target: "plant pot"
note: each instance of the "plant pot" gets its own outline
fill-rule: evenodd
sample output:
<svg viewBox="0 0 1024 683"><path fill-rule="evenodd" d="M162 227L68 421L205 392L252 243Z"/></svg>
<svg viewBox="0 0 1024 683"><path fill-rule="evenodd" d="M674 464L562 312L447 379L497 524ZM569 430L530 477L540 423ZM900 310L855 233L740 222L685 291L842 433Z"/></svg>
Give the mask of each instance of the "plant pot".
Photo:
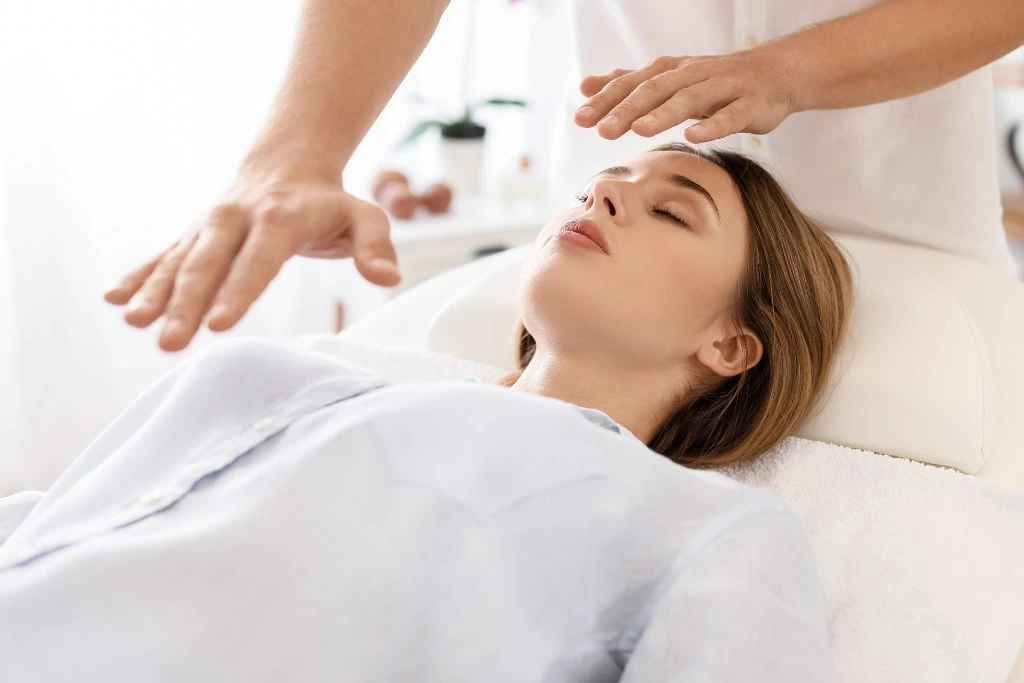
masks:
<svg viewBox="0 0 1024 683"><path fill-rule="evenodd" d="M451 186L455 197L464 196L476 196L480 193L485 135L486 129L481 125L465 121L441 128L441 162L446 179Z"/></svg>

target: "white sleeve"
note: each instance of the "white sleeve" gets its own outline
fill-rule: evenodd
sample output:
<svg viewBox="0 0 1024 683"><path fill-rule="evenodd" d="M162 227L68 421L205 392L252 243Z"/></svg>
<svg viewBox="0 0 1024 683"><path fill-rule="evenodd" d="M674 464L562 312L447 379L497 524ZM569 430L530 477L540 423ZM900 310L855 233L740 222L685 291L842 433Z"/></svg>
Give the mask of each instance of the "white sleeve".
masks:
<svg viewBox="0 0 1024 683"><path fill-rule="evenodd" d="M831 678L831 662L823 594L805 533L792 512L781 510L761 513L734 523L707 543L686 562L656 604L620 679L625 683L684 681L688 683L818 683Z"/></svg>

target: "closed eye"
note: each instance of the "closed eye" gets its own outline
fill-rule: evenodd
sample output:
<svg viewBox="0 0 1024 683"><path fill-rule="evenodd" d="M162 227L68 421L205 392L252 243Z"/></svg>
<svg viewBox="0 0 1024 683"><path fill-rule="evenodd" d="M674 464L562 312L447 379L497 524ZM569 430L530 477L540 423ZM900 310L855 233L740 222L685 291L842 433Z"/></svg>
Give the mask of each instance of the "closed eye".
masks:
<svg viewBox="0 0 1024 683"><path fill-rule="evenodd" d="M665 209L660 208L656 208L652 211L656 214L659 214L664 216L675 222L684 226L688 226L687 222L678 216L669 211Z"/></svg>
<svg viewBox="0 0 1024 683"><path fill-rule="evenodd" d="M659 207L654 209L653 213L661 215L678 224L689 227L687 222L683 219L670 211ZM589 194L580 192L576 194L575 197L580 203L585 203L589 198Z"/></svg>

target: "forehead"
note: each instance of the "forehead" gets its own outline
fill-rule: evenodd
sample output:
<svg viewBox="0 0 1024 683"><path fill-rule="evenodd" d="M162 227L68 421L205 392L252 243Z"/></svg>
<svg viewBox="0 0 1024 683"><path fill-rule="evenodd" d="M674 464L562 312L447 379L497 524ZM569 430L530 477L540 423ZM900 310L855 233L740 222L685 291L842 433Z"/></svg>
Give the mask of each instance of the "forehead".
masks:
<svg viewBox="0 0 1024 683"><path fill-rule="evenodd" d="M675 151L644 152L626 163L635 174L655 177L675 173L685 176L704 187L713 197L721 212L723 221L739 219L743 223L744 215L741 198L735 185L727 172L713 162L691 153Z"/></svg>

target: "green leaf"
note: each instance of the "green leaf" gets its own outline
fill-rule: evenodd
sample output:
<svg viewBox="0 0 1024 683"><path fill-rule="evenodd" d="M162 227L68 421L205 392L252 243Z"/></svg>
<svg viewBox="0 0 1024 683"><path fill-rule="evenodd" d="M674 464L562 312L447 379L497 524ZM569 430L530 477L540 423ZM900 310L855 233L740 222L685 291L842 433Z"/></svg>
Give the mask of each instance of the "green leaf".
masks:
<svg viewBox="0 0 1024 683"><path fill-rule="evenodd" d="M396 144L395 149L399 149L411 143L417 139L428 130L433 127L438 127L446 125L446 122L435 119L427 119L416 123L406 136Z"/></svg>
<svg viewBox="0 0 1024 683"><path fill-rule="evenodd" d="M523 100L519 99L499 98L496 97L482 100L474 104L473 107L477 107L486 105L505 106L513 106L526 107L527 103Z"/></svg>

